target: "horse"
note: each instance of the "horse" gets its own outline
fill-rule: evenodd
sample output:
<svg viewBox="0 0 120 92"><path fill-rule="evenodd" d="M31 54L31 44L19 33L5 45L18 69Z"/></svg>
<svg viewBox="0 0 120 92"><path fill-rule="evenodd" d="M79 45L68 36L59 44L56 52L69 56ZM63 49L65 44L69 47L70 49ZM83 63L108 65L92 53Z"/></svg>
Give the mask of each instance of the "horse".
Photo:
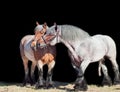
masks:
<svg viewBox="0 0 120 92"><path fill-rule="evenodd" d="M43 41L43 39L41 39L41 44L43 44L43 45L38 47L36 44L35 46L37 46L37 49L34 49L34 46L32 43L33 43L35 36L36 35L26 35L21 39L20 44L20 49L21 59L22 57L24 67L25 75L23 83L23 85L24 87L29 80L31 78L30 82L32 86L35 82L35 78L34 73L36 65L38 68L38 74L39 72L38 79L36 84L36 88L40 88L45 86L48 87L52 87L54 86L52 80L53 69L55 65L56 53L56 46L51 46ZM48 71L46 80L46 84L44 86L43 73L43 66L47 64L48 66ZM32 63L31 67L31 71L30 75L32 76L29 76L28 61L31 61ZM44 29L43 25L37 25L35 29L44 30Z"/></svg>
<svg viewBox="0 0 120 92"><path fill-rule="evenodd" d="M112 84L111 81L110 77L109 77L107 68L104 61L106 56L109 60L110 60L113 66L113 68L115 75L114 82L113 84L115 85L120 83L120 79L119 68L116 59L116 45L114 41L111 37L104 35L99 35L91 36L85 32L80 30L73 30L74 28L74 26L68 25L54 25L48 29L48 32L50 32L46 35L52 34L54 35L53 39L49 40L51 41L50 44L53 45L57 44L58 43L63 43L68 49L69 55L71 58L72 64L74 68L78 71L78 75L75 84L74 89L77 90L86 90L88 89L87 84L85 80L84 75L86 69L90 63L95 62L99 62L99 66L98 69L99 75L101 75L100 71L101 67L104 75L104 77L102 82L103 86L106 82L107 80L109 87Z"/></svg>

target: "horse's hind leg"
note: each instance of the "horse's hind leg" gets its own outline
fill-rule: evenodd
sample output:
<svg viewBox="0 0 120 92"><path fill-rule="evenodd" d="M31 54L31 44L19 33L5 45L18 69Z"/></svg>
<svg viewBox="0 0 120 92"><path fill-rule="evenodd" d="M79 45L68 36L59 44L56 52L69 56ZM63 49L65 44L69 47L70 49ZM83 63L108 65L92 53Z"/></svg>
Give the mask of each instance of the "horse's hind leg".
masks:
<svg viewBox="0 0 120 92"><path fill-rule="evenodd" d="M104 76L103 78L102 85L107 85L111 86L112 84L112 82L110 76L108 74L108 70L104 62L101 60L100 63L101 61L101 65Z"/></svg>
<svg viewBox="0 0 120 92"><path fill-rule="evenodd" d="M113 84L115 85L120 84L120 77L119 68L117 63L115 59L110 58L110 60L113 66L114 75L115 77L114 76L114 80Z"/></svg>
<svg viewBox="0 0 120 92"><path fill-rule="evenodd" d="M55 61L54 60L52 61L48 64L48 70L46 83L47 88L52 87L54 87L52 79L53 69L55 65Z"/></svg>
<svg viewBox="0 0 120 92"><path fill-rule="evenodd" d="M116 60L116 56L117 52L116 51L116 47L114 41L110 43L109 42L108 48L109 46L109 50L107 54L107 55L109 59L110 60L113 67L114 74L115 78L114 76L114 82L113 83L114 85L119 84L120 84L120 77L119 68Z"/></svg>
<svg viewBox="0 0 120 92"><path fill-rule="evenodd" d="M31 85L35 84L35 76L34 72L36 67L36 61L33 61L31 67Z"/></svg>
<svg viewBox="0 0 120 92"><path fill-rule="evenodd" d="M24 56L23 58L22 56L23 62L24 67L25 75L23 83L23 86L25 86L28 81L29 83L30 78L29 80L29 74L28 63L28 59Z"/></svg>

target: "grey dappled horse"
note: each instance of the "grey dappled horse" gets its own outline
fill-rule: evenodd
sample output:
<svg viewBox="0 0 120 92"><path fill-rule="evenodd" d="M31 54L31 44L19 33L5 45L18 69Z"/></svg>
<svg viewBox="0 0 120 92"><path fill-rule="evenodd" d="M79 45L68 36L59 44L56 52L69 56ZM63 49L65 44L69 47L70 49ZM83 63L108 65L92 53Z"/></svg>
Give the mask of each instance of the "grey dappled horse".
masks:
<svg viewBox="0 0 120 92"><path fill-rule="evenodd" d="M82 90L87 90L87 85L84 79L84 73L89 64L93 62L99 62L99 66L98 71L99 69L99 74L100 76L100 71L101 67L104 75L103 83L103 85L106 80L108 81L108 85L111 85L111 80L108 74L108 71L106 66L104 62L104 57L107 57L111 62L113 66L114 74L115 72L114 84L120 83L120 78L118 65L116 61L116 47L115 43L111 37L102 35L90 36L89 35L89 34L82 30L74 26L70 25L57 25L59 26L53 25L55 26L50 27L47 32L48 36L50 34L54 34L55 36L51 41L51 45L54 45L61 42L61 43L65 44L65 45L69 50L69 54L71 58L72 62L73 65L76 70L79 71L75 84L74 88L77 90L77 89Z"/></svg>

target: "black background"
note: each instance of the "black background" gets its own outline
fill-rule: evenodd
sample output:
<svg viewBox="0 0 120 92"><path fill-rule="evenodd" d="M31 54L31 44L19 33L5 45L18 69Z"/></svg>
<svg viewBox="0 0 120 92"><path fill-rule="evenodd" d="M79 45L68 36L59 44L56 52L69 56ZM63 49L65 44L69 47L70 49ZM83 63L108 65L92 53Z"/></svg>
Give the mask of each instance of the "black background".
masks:
<svg viewBox="0 0 120 92"><path fill-rule="evenodd" d="M110 2L104 3L106 2L99 3L101 2L96 2L92 4L88 3L88 4L84 3L84 4L79 2L79 3L75 5L74 3L70 4L64 4L65 6L63 7L63 3L58 4L58 1L56 4L50 5L49 6L44 3L39 3L35 2L31 4L26 3L22 2L11 9L10 10L8 6L6 9L7 12L2 13L3 17L1 17L1 22L2 26L1 27L3 31L1 31L1 36L3 40L4 35L2 34L9 35L2 41L1 39L1 46L5 47L5 50L1 48L2 54L3 52L3 56L1 56L2 59L0 63L0 74L1 72L0 79L1 81L14 82L22 82L22 81L24 77L24 73L22 61L20 55L19 48L19 44L22 37L28 34L34 34L33 30L35 26L35 22L37 21L41 24L42 24L47 21L48 26L52 26L55 21L58 25L65 24L69 24L77 26L86 31L91 35L100 34L104 34L108 35L112 37L116 43L117 47L117 61L120 67L119 55L120 53L119 47L120 49L119 39L120 41L120 33L119 22L120 20L119 15L120 17L119 10L120 9L117 4L117 3ZM72 67L67 52L67 48L62 44L58 44L57 47L57 51L58 53L56 61L56 65L54 69L53 80L71 82L75 80L76 78L76 73L74 69ZM86 70L85 74L85 78L86 78L88 83L97 84L101 83L102 77L98 77L97 71L98 65L98 63L91 63ZM110 76L113 78L113 72L109 60L107 60L106 64L107 64ZM46 72L46 67L45 70Z"/></svg>

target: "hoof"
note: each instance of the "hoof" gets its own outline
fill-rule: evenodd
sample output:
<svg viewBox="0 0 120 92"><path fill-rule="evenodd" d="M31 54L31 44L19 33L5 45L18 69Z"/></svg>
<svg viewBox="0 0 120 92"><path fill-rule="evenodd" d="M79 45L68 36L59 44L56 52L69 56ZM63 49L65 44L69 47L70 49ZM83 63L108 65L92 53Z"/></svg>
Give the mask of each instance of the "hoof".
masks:
<svg viewBox="0 0 120 92"><path fill-rule="evenodd" d="M45 86L43 84L37 83L35 87L35 89L38 89L45 88Z"/></svg>
<svg viewBox="0 0 120 92"><path fill-rule="evenodd" d="M23 81L23 84L22 82L21 87L23 87L27 85L27 82L25 81Z"/></svg>
<svg viewBox="0 0 120 92"><path fill-rule="evenodd" d="M29 84L32 86L35 85L35 81L33 81Z"/></svg>
<svg viewBox="0 0 120 92"><path fill-rule="evenodd" d="M102 86L112 86L112 83L106 82L102 82Z"/></svg>
<svg viewBox="0 0 120 92"><path fill-rule="evenodd" d="M36 84L35 89L39 89L46 88L42 85L37 85Z"/></svg>
<svg viewBox="0 0 120 92"><path fill-rule="evenodd" d="M102 86L112 86L112 81L105 81L105 79L102 83Z"/></svg>
<svg viewBox="0 0 120 92"><path fill-rule="evenodd" d="M48 84L50 85L46 85L46 87L47 89L54 88L56 87L52 84Z"/></svg>
<svg viewBox="0 0 120 92"><path fill-rule="evenodd" d="M114 80L113 85L120 85L120 80L116 81L115 82Z"/></svg>
<svg viewBox="0 0 120 92"><path fill-rule="evenodd" d="M23 87L26 86L26 83L23 83L19 86Z"/></svg>
<svg viewBox="0 0 120 92"><path fill-rule="evenodd" d="M85 79L81 80L79 80L75 83L74 90L77 91L87 91L88 88L87 83Z"/></svg>
<svg viewBox="0 0 120 92"><path fill-rule="evenodd" d="M87 91L88 88L87 85L82 85L82 86L79 84L77 84L74 86L74 90L77 91Z"/></svg>
<svg viewBox="0 0 120 92"><path fill-rule="evenodd" d="M108 78L104 78L102 82L102 86L106 86L104 85L108 86L112 86L112 82L110 77L106 77Z"/></svg>

